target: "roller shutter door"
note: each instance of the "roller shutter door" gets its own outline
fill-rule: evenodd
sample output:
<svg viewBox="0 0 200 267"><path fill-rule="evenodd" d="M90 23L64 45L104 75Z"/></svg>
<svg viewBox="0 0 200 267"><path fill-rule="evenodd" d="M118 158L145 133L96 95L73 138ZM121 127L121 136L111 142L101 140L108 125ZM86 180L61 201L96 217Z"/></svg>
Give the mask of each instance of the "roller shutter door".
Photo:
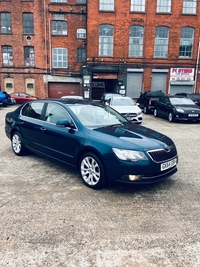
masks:
<svg viewBox="0 0 200 267"><path fill-rule="evenodd" d="M165 95L166 91L166 85L167 77L167 73L159 73L153 72L152 75L152 80L151 91L156 91L160 90L164 92Z"/></svg>
<svg viewBox="0 0 200 267"><path fill-rule="evenodd" d="M182 92L189 93L193 93L193 85L182 85L178 84L180 85L171 85L170 88L170 95L176 95L174 94Z"/></svg>
<svg viewBox="0 0 200 267"><path fill-rule="evenodd" d="M61 96L70 95L82 95L80 88L80 83L49 83L48 88L48 97L51 98L60 98Z"/></svg>
<svg viewBox="0 0 200 267"><path fill-rule="evenodd" d="M142 77L143 73L141 72L134 72L136 73L132 72L134 73L127 73L127 90L126 95L132 98L138 98L140 95L141 90L142 92Z"/></svg>

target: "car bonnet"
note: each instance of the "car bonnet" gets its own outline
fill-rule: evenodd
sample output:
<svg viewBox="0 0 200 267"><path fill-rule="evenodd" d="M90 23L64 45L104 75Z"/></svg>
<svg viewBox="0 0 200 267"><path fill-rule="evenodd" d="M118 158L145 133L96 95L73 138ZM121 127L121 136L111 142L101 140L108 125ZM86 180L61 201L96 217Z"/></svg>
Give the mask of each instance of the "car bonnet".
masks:
<svg viewBox="0 0 200 267"><path fill-rule="evenodd" d="M146 127L133 124L127 124L129 125L117 126L110 126L99 128L93 129L96 131L115 137L117 137L123 142L124 146L129 147L129 145L131 150L132 145L136 146L139 149L150 149L163 148L167 145L169 146L173 144L173 141L168 137L158 132ZM110 140L107 141L111 141L111 138Z"/></svg>

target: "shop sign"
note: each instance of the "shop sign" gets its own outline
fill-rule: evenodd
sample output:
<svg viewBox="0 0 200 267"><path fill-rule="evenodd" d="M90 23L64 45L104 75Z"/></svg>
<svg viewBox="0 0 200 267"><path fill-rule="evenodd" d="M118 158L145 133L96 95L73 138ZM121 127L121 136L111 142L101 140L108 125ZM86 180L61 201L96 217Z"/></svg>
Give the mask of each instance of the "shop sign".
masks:
<svg viewBox="0 0 200 267"><path fill-rule="evenodd" d="M171 68L170 75L170 81L193 81L194 79L194 68Z"/></svg>
<svg viewBox="0 0 200 267"><path fill-rule="evenodd" d="M117 79L117 74L109 73L94 73L93 75L93 79Z"/></svg>

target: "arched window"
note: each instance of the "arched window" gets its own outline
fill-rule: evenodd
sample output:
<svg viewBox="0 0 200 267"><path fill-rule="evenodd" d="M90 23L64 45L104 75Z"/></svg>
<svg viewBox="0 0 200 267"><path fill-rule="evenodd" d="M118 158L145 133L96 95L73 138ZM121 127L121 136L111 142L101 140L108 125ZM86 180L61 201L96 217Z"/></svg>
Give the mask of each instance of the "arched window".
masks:
<svg viewBox="0 0 200 267"><path fill-rule="evenodd" d="M114 27L112 25L104 24L99 26L99 56L113 56L113 35Z"/></svg>
<svg viewBox="0 0 200 267"><path fill-rule="evenodd" d="M156 31L154 47L154 57L156 57L167 58L168 54L168 50L169 36L169 28L167 27L162 26L158 26L157 28L156 26Z"/></svg>
<svg viewBox="0 0 200 267"><path fill-rule="evenodd" d="M130 27L129 42L129 56L132 57L141 57L143 54L143 40L144 28L141 26L132 26Z"/></svg>
<svg viewBox="0 0 200 267"><path fill-rule="evenodd" d="M180 42L179 51L179 57L183 57L190 58L192 57L193 46L194 38L194 29L190 27L183 27L181 30Z"/></svg>

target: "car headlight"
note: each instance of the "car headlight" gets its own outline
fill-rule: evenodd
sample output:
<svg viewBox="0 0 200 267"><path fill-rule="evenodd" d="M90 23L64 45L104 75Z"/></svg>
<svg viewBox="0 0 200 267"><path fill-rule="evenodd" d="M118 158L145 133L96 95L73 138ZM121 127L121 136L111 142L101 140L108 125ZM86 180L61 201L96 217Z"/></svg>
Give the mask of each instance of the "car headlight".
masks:
<svg viewBox="0 0 200 267"><path fill-rule="evenodd" d="M116 148L112 148L113 151L116 156L121 160L131 161L136 162L140 160L148 160L148 159L144 153L140 151L128 150L120 149Z"/></svg>
<svg viewBox="0 0 200 267"><path fill-rule="evenodd" d="M184 113L184 110L180 108L176 108L176 111L182 113Z"/></svg>

